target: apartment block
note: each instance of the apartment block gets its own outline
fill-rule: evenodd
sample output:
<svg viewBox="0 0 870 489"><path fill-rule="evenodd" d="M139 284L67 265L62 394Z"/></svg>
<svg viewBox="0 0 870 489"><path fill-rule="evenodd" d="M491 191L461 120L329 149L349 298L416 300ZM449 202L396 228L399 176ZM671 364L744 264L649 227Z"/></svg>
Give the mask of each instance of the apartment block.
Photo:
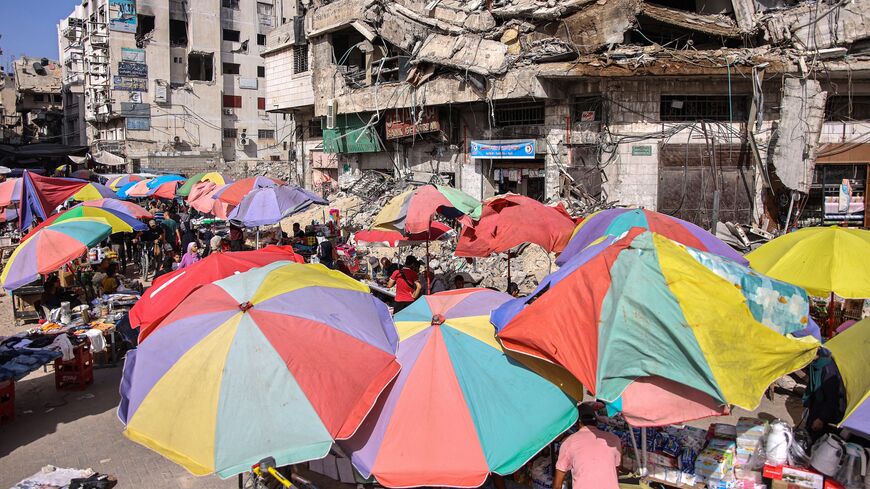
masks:
<svg viewBox="0 0 870 489"><path fill-rule="evenodd" d="M70 53L70 78L73 78L74 54L79 24L81 28L83 124L94 158L103 163L122 162L133 172L142 169L187 173L216 168L239 176L254 172L263 161L279 166L288 159L280 138L289 122L265 111L265 68L261 53L265 48L265 33L277 24L275 0L84 0L59 26L61 48Z"/></svg>

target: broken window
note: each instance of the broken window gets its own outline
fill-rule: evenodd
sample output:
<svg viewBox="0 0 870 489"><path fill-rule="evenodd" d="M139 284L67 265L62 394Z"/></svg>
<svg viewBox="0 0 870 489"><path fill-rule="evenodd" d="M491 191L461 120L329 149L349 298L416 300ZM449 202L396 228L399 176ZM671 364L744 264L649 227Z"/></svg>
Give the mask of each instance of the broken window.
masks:
<svg viewBox="0 0 870 489"><path fill-rule="evenodd" d="M235 9L238 10L239 8L239 0L221 0L221 3L222 7Z"/></svg>
<svg viewBox="0 0 870 489"><path fill-rule="evenodd" d="M228 29L223 29L222 38L224 41L239 42L240 38L240 31L236 30Z"/></svg>
<svg viewBox="0 0 870 489"><path fill-rule="evenodd" d="M701 120L745 122L748 117L749 97L744 95L728 96L729 95L715 96L673 95L662 95L660 101L660 121L697 121Z"/></svg>
<svg viewBox="0 0 870 489"><path fill-rule="evenodd" d="M257 44L261 46L265 46L266 44L266 35L264 34L257 34Z"/></svg>
<svg viewBox="0 0 870 489"><path fill-rule="evenodd" d="M137 41L151 36L155 28L155 17L152 15L137 14L136 32L135 37Z"/></svg>
<svg viewBox="0 0 870 489"><path fill-rule="evenodd" d="M187 34L187 24L185 21L181 20L170 19L169 24L170 46L177 47L186 47L188 43Z"/></svg>
<svg viewBox="0 0 870 489"><path fill-rule="evenodd" d="M213 81L213 73L214 69L213 64L213 53L190 53L188 56L188 79L196 81Z"/></svg>
<svg viewBox="0 0 870 489"><path fill-rule="evenodd" d="M366 86L366 52L362 50L371 45L361 34L353 28L349 28L331 34L333 53L333 62L339 66L339 70L343 75L347 84L354 88L360 88ZM299 60L301 64L301 54L303 49L306 53L305 61L307 65L307 46L303 48L298 44L294 49L294 68L296 59L295 53L300 52ZM294 69L295 73L303 72Z"/></svg>
<svg viewBox="0 0 870 489"><path fill-rule="evenodd" d="M602 190L601 186L603 181L600 165L600 149L598 145L579 145L571 148L571 162L566 172L574 179L570 186L574 188L571 192L580 194L581 197L591 197L597 199L601 196Z"/></svg>
<svg viewBox="0 0 870 489"><path fill-rule="evenodd" d="M261 78L265 77L265 67L263 66L258 66L257 69L257 75L260 79Z"/></svg>
<svg viewBox="0 0 870 489"><path fill-rule="evenodd" d="M225 74L238 75L240 72L240 65L236 63L231 63L224 62L222 65L222 73Z"/></svg>
<svg viewBox="0 0 870 489"><path fill-rule="evenodd" d="M242 97L235 95L223 95L223 108L242 108Z"/></svg>
<svg viewBox="0 0 870 489"><path fill-rule="evenodd" d="M293 54L294 56L294 74L304 73L308 71L308 44L295 45Z"/></svg>
<svg viewBox="0 0 870 489"><path fill-rule="evenodd" d="M825 116L825 121L859 121L870 120L870 96L829 96L826 103Z"/></svg>
<svg viewBox="0 0 870 489"><path fill-rule="evenodd" d="M320 117L308 119L307 123L308 133L308 137L313 138L323 138L322 118Z"/></svg>
<svg viewBox="0 0 870 489"><path fill-rule="evenodd" d="M37 93L32 96L34 102L43 102L44 100L44 95L40 93Z"/></svg>
<svg viewBox="0 0 870 489"><path fill-rule="evenodd" d="M275 130L259 129L258 132L258 139L274 139L275 137Z"/></svg>
<svg viewBox="0 0 870 489"><path fill-rule="evenodd" d="M589 96L576 97L574 101L573 112L573 122L600 122L603 118L603 98L599 95Z"/></svg>
<svg viewBox="0 0 870 489"><path fill-rule="evenodd" d="M495 125L499 127L517 126L524 125L540 125L544 123L545 111L545 105L543 101L522 101L518 102L502 103L494 105Z"/></svg>
<svg viewBox="0 0 870 489"><path fill-rule="evenodd" d="M226 139L236 139L238 136L238 130L235 128L224 128L223 131L223 138Z"/></svg>

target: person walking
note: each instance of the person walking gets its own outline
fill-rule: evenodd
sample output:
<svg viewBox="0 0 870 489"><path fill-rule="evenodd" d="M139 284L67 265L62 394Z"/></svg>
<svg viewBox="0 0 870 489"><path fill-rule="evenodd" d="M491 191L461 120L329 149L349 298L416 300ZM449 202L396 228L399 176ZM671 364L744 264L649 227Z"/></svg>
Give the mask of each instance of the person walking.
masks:
<svg viewBox="0 0 870 489"><path fill-rule="evenodd" d="M617 436L600 430L596 427L597 419L594 408L591 403L583 403L578 408L581 426L578 432L567 437L560 446L552 488L561 489L566 473L571 472L573 489L619 489L617 469L621 462L621 442Z"/></svg>

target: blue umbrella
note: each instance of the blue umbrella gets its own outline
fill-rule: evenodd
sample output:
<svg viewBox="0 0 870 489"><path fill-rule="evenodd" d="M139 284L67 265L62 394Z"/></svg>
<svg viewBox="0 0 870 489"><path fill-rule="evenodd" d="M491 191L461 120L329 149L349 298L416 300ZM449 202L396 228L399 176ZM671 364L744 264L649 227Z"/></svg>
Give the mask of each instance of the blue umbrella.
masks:
<svg viewBox="0 0 870 489"><path fill-rule="evenodd" d="M318 195L301 187L290 185L282 185L280 186L257 189L247 194L241 201L239 205L232 210L228 216L229 220L237 225L248 228L277 223L284 218L304 210L313 204L326 205L328 202Z"/></svg>
<svg viewBox="0 0 870 489"><path fill-rule="evenodd" d="M127 195L127 191L137 184L138 183L140 182L137 181L135 182L131 182L125 185L118 189L116 193L118 197L122 199L126 199L131 198Z"/></svg>
<svg viewBox="0 0 870 489"><path fill-rule="evenodd" d="M155 189L164 184L168 182L179 181L183 181L187 179L183 176L175 175L163 175L149 180L147 184L148 188Z"/></svg>

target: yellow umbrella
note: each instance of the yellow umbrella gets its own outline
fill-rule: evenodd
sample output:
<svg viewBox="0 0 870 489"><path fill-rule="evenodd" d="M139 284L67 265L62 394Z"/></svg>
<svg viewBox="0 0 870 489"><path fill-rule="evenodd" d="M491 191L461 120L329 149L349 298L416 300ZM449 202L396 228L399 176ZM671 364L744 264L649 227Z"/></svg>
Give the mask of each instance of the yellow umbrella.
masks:
<svg viewBox="0 0 870 489"><path fill-rule="evenodd" d="M76 219L89 219L96 218L104 221L112 227L112 233L126 232L131 233L134 229L130 222L109 210L103 208L99 208L83 206L77 206L60 215L54 222L59 222ZM134 219L128 217L129 220L135 221Z"/></svg>
<svg viewBox="0 0 870 489"><path fill-rule="evenodd" d="M840 372L845 386L847 404L846 413L840 425L870 435L870 402L866 402L870 396L870 318L866 318L853 325L827 342L823 345L830 350Z"/></svg>
<svg viewBox="0 0 870 489"><path fill-rule="evenodd" d="M823 297L833 294L846 298L870 298L870 231L832 226L804 228L777 238L746 255L752 268L773 278L803 287L811 295Z"/></svg>

